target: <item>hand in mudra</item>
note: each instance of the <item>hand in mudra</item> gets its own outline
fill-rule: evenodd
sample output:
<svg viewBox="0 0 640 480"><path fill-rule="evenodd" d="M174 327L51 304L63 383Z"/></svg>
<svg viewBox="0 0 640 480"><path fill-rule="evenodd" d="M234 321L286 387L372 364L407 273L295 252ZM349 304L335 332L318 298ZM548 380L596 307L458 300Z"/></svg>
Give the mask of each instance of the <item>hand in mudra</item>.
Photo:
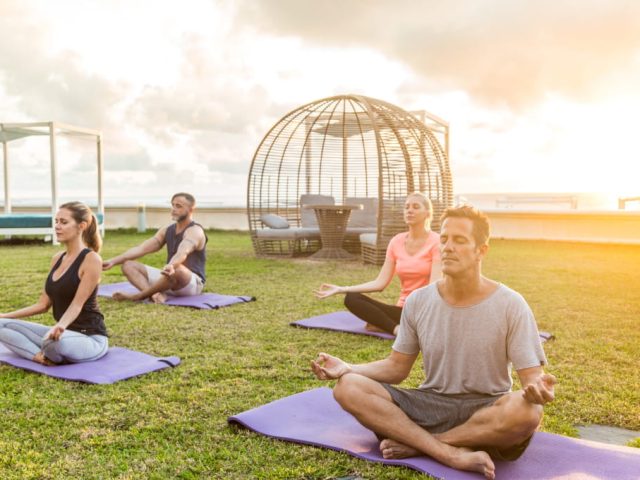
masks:
<svg viewBox="0 0 640 480"><path fill-rule="evenodd" d="M320 353L317 359L311 362L311 369L318 379L325 380L337 379L351 371L350 365L338 358L325 353Z"/></svg>
<svg viewBox="0 0 640 480"><path fill-rule="evenodd" d="M320 299L327 298L338 293L342 293L341 287L336 285L330 284L322 284L319 289L314 291L315 296Z"/></svg>

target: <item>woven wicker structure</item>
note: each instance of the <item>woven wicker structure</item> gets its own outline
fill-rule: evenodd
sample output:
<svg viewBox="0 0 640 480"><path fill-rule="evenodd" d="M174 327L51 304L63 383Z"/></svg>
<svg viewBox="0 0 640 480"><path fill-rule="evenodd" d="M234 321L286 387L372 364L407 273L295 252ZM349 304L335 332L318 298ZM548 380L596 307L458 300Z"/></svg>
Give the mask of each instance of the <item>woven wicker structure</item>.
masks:
<svg viewBox="0 0 640 480"><path fill-rule="evenodd" d="M360 234L370 234L368 244L376 253L365 258L379 264L379 252L383 254L391 237L406 229L401 213L407 193L418 191L425 193L434 203L434 230L439 228L437 220L444 209L453 203L452 182L448 159L448 124L425 112L408 112L386 102L359 95L344 95L319 100L300 107L287 114L270 129L256 150L249 173L247 206L250 232L257 255L291 254L314 251L320 242L313 211L302 206L315 203L364 205L362 209L353 211L347 229L345 246L352 251L359 248ZM276 215L278 221L285 224L267 226Z"/></svg>

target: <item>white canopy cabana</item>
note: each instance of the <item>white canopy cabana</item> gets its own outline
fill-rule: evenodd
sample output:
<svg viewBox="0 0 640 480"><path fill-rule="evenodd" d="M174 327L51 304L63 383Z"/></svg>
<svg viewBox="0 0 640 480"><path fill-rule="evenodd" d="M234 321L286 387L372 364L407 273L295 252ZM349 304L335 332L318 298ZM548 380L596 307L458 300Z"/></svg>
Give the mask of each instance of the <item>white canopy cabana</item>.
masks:
<svg viewBox="0 0 640 480"><path fill-rule="evenodd" d="M57 137L61 135L68 136L95 138L96 143L97 165L97 184L98 200L97 213L104 219L103 183L102 185L103 168L101 135L99 131L78 127L56 122L39 122L35 123L0 123L0 140L3 150L4 186L4 214L12 213L10 173L11 167L8 152L8 142L31 136L49 136L50 152L51 196L51 209L52 221L50 230L46 232L36 231L21 232L13 230L1 232L6 234L53 233L53 218L59 206L58 197L58 180L56 142ZM104 234L104 220L101 226L102 233Z"/></svg>

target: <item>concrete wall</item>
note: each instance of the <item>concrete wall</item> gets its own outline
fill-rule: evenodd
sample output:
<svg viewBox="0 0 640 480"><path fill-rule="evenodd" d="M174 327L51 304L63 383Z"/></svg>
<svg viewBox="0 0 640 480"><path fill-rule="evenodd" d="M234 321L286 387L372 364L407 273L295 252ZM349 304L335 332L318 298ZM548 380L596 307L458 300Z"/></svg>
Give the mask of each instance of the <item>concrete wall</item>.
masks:
<svg viewBox="0 0 640 480"><path fill-rule="evenodd" d="M553 211L538 211L501 209L485 210L491 221L493 238L518 239L533 239L611 243L640 244L640 211L585 211L575 210ZM152 231L171 222L169 207L146 207L143 216L138 208L133 207L106 207L106 229L129 228L136 228L142 223L148 231ZM198 207L194 218L206 228L248 231L246 207ZM15 213L44 211L43 208L14 208Z"/></svg>
<svg viewBox="0 0 640 480"><path fill-rule="evenodd" d="M145 207L143 215L137 207L105 207L106 229L129 228L137 228L142 222L147 229L154 230L171 223L170 211L168 207L152 207ZM205 228L210 229L249 231L246 207L197 207L193 218Z"/></svg>
<svg viewBox="0 0 640 480"><path fill-rule="evenodd" d="M171 223L170 208L166 206L149 206L142 208L134 206L106 206L105 211L106 229L136 228L143 226L149 230L154 230ZM249 231L246 207L197 207L194 219L208 229L236 230ZM11 213L51 213L46 207L14 206Z"/></svg>
<svg viewBox="0 0 640 480"><path fill-rule="evenodd" d="M577 210L553 211L485 210L491 221L492 233L492 238L519 239L535 239L605 243L615 243L640 244L640 211L581 211Z"/></svg>

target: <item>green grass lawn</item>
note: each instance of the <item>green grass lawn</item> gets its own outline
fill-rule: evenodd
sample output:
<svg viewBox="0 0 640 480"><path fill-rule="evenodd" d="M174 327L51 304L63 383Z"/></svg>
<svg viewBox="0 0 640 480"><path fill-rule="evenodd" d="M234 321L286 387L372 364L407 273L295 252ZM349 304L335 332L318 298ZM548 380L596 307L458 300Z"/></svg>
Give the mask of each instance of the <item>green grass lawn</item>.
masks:
<svg viewBox="0 0 640 480"><path fill-rule="evenodd" d="M256 259L247 233L209 232L207 290L220 293L257 296L258 301L211 311L101 301L113 344L161 356L178 355L183 361L179 367L105 386L65 382L0 365L0 479L32 479L297 478L320 479L356 475L369 479L409 479L425 477L405 468L377 466L336 452L277 441L226 425L226 417L294 393L324 385L310 374L307 364L322 349L354 363L383 358L390 349L391 342L354 335L292 328L288 322L342 308L339 298L317 301L311 291L323 281L352 285L375 277L378 268L355 262L315 262L303 259ZM494 241L484 268L485 274L521 292L532 306L540 329L553 332L557 338L545 346L550 363L548 370L558 377L557 400L546 408L543 430L575 436L574 424L595 423L640 430L640 247L523 241ZM0 247L0 312L35 303L44 282L52 254L60 248L49 245L5 246ZM102 257L111 257L149 236L124 232L108 232ZM103 284L123 280L118 268L103 275ZM379 297L394 303L399 288L396 283ZM421 380L418 366L404 385L415 387ZM164 255L156 253L149 262L161 267ZM33 320L53 324L50 314Z"/></svg>

